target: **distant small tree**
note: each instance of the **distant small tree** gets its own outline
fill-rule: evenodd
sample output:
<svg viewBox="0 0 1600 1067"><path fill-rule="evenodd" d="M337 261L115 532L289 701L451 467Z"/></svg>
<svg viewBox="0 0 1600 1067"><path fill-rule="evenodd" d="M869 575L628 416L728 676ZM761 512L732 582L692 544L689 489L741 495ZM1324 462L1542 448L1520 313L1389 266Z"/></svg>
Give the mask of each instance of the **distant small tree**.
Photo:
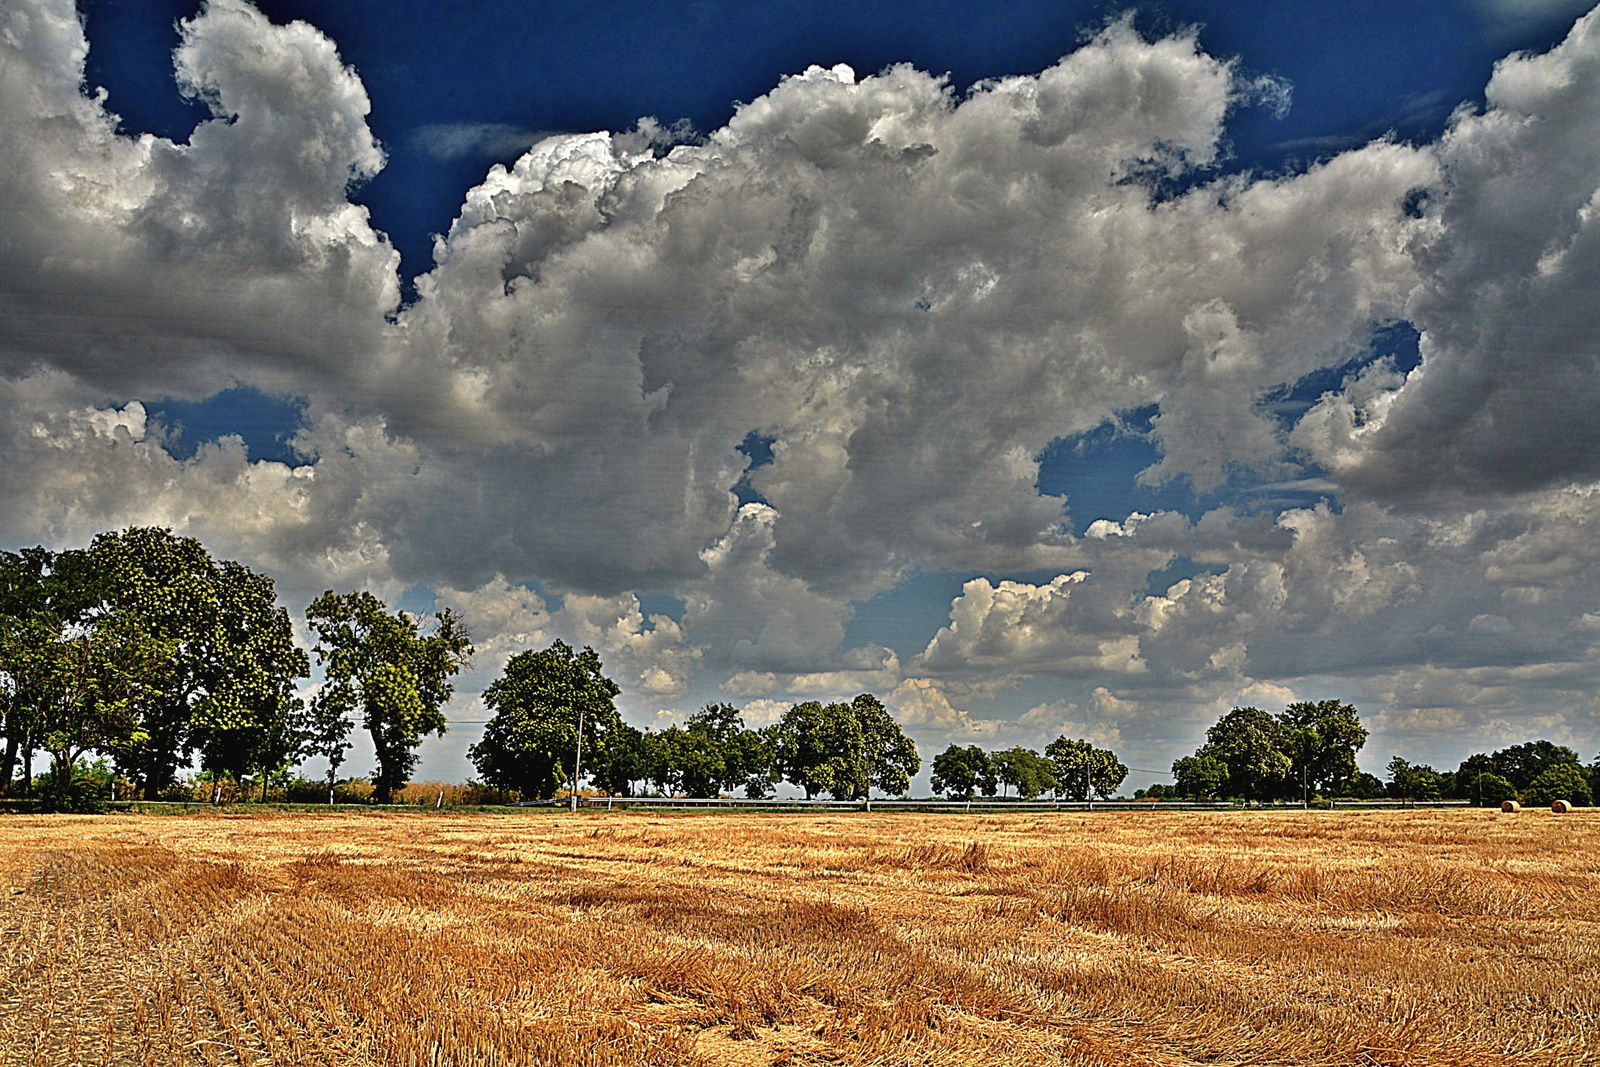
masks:
<svg viewBox="0 0 1600 1067"><path fill-rule="evenodd" d="M1527 791L1528 800L1533 804L1547 805L1557 800L1565 800L1578 807L1592 806L1593 798L1588 780L1581 766L1574 762L1561 762L1549 766L1534 779Z"/></svg>
<svg viewBox="0 0 1600 1067"><path fill-rule="evenodd" d="M1350 779L1344 791L1345 795L1355 799L1370 800L1383 798L1386 794L1386 789L1384 783L1374 775L1364 772L1359 772Z"/></svg>
<svg viewBox="0 0 1600 1067"><path fill-rule="evenodd" d="M1033 750L1018 746L995 754L991 757L998 777L1005 787L1016 788L1018 795L1031 800L1056 787L1055 764Z"/></svg>
<svg viewBox="0 0 1600 1067"><path fill-rule="evenodd" d="M981 790L985 796L993 796L998 791L994 763L985 751L975 745L964 747L953 744L933 759L932 768L932 785L934 790L945 794L952 799L972 799L976 791Z"/></svg>

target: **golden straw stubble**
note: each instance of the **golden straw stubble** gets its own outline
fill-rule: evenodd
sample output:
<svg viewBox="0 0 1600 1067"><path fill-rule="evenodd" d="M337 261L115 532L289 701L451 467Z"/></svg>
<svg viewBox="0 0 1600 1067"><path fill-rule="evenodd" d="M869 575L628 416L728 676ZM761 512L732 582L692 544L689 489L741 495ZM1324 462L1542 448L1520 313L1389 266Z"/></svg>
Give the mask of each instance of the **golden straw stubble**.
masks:
<svg viewBox="0 0 1600 1067"><path fill-rule="evenodd" d="M1600 973L1599 819L1581 808L1558 819L1546 810L1503 821L1484 811L942 815L392 814L0 819L0 1063L9 1064L1131 1064L1564 1064L1600 1061L1594 973Z"/></svg>

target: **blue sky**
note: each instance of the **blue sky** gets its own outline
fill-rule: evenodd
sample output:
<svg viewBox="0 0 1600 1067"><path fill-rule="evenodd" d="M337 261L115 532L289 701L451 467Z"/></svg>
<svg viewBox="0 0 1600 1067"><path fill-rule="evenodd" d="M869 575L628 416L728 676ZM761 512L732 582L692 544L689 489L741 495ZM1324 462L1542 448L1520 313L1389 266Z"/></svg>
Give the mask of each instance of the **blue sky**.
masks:
<svg viewBox="0 0 1600 1067"><path fill-rule="evenodd" d="M1 236L19 251L0 279L7 543L76 543L113 524L160 521L272 573L295 610L322 588L364 585L413 610L448 603L465 610L484 649L451 714L481 719L474 695L508 654L558 636L595 645L616 669L634 722L666 723L710 699L734 700L760 722L796 699L879 691L922 743L1040 744L1063 731L1113 744L1139 767L1164 766L1231 704L1342 696L1369 713L1375 768L1394 750L1430 759L1535 735L1599 746L1587 509L1600 464L1586 405L1596 389L1590 225L1600 60L1583 4L1508 0L1430 4L780 3L117 3L55 0L19 2L4 146L17 157ZM423 775L462 778L466 727L425 750Z"/></svg>

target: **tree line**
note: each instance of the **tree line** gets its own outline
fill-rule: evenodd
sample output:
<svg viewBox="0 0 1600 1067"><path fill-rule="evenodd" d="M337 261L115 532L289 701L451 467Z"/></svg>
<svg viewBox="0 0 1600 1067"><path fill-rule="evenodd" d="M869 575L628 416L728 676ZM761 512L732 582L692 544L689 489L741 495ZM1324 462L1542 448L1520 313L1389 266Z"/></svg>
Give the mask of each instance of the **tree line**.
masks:
<svg viewBox="0 0 1600 1067"><path fill-rule="evenodd" d="M1493 806L1514 798L1541 805L1561 798L1579 806L1590 806L1600 787L1600 756L1586 768L1575 750L1543 739L1466 757L1453 773L1394 756L1387 766L1387 782L1358 768L1357 755L1369 737L1354 706L1335 700L1293 703L1276 716L1255 707L1233 708L1207 731L1206 742L1196 752L1172 763L1174 785L1157 785L1136 795L1153 798L1232 799L1259 802L1335 797L1414 800L1460 799Z"/></svg>
<svg viewBox="0 0 1600 1067"><path fill-rule="evenodd" d="M861 799L874 788L897 796L906 792L922 764L915 745L874 695L862 693L849 703L806 701L790 707L777 722L758 730L747 727L738 708L714 703L688 717L686 724L659 731L640 730L623 721L613 702L620 688L603 674L599 656L589 647L579 651L558 640L545 650L519 652L508 661L501 676L484 691L483 701L492 713L482 740L469 749L469 757L485 783L533 798L549 798L562 789L580 788L584 778L613 796L634 796L651 788L671 796L714 797L740 789L749 798L770 797L780 780L799 788L808 799L826 794L836 799Z"/></svg>
<svg viewBox="0 0 1600 1067"><path fill-rule="evenodd" d="M1126 778L1129 770L1111 750L1098 748L1088 741L1061 736L1047 745L1044 754L1020 746L992 753L974 745L963 746L952 744L932 761L932 789L952 799L973 799L978 793L991 798L998 793L1008 797L1013 789L1018 797L1033 800L1048 792L1055 798L1083 801L1095 797L1110 798Z"/></svg>
<svg viewBox="0 0 1600 1067"><path fill-rule="evenodd" d="M375 795L383 803L410 776L422 736L446 729L441 709L454 691L451 680L468 661L473 646L459 618L447 609L427 618L389 610L371 593L324 593L307 608L306 621L316 641L309 654L295 642L294 629L270 578L234 561L217 561L200 542L159 528L136 528L98 535L87 549L53 552L42 547L0 553L0 795L13 792L19 768L22 795L32 794L36 755L48 754L57 799L67 799L79 759L92 752L107 757L140 796L161 797L182 770L197 763L204 773L269 783L311 756L330 760L329 788L348 749L355 718L370 733L376 750ZM297 682L309 678L314 655L326 679L309 703L301 698Z"/></svg>
<svg viewBox="0 0 1600 1067"><path fill-rule="evenodd" d="M0 795L32 795L36 757L49 756L53 790L65 800L81 759L98 754L143 798L159 798L189 766L218 781L283 782L307 758L327 760L329 800L358 722L374 745L373 800L386 804L410 778L423 737L447 730L443 710L474 650L463 621L449 608L426 615L392 611L371 592L323 593L304 615L314 646L302 650L270 578L234 561L216 560L200 542L156 527L99 534L85 550L0 552ZM492 716L469 755L484 783L537 799L589 784L612 795L770 796L783 781L810 798L905 794L923 764L916 748L876 697L866 692L849 702L798 702L772 724L752 730L735 707L713 703L666 730L640 730L622 721L614 702L620 692L594 651L556 643L514 655L482 696ZM1468 757L1452 774L1394 757L1387 784L1359 770L1355 757L1369 737L1354 706L1332 700L1294 703L1275 716L1254 707L1234 708L1207 731L1205 745L1173 763L1174 782L1135 795L1267 801L1328 796L1472 799L1489 805L1512 797L1589 804L1600 787L1600 759L1585 769L1572 749L1543 740ZM934 791L949 796L1110 797L1129 773L1113 752L1062 735L1040 752L951 745L932 762ZM324 675L307 701L296 684L310 677L313 656Z"/></svg>

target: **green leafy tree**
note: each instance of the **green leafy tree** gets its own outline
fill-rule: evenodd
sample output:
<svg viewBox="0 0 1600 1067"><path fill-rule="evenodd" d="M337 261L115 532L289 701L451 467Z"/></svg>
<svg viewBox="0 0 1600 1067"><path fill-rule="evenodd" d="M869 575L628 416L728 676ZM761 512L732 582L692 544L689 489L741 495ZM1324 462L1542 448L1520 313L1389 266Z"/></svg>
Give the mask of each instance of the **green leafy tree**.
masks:
<svg viewBox="0 0 1600 1067"><path fill-rule="evenodd" d="M964 747L953 744L933 759L932 769L932 785L935 792L942 792L952 799L972 799L976 791L981 790L985 796L993 796L997 791L997 779L993 762L985 751L976 745Z"/></svg>
<svg viewBox="0 0 1600 1067"><path fill-rule="evenodd" d="M593 764L592 781L610 796L634 796L635 784L651 780L650 748L646 733L620 720L608 739L604 752Z"/></svg>
<svg viewBox="0 0 1600 1067"><path fill-rule="evenodd" d="M1588 779L1581 766L1574 761L1554 763L1541 772L1530 784L1527 791L1528 800L1533 804L1548 805L1557 800L1565 800L1578 807L1588 807L1592 805L1593 799Z"/></svg>
<svg viewBox="0 0 1600 1067"><path fill-rule="evenodd" d="M621 689L604 674L600 657L588 646L580 652L558 639L546 650L520 652L508 661L502 675L484 691L483 701L493 714L482 740L467 751L482 779L493 787L518 790L524 797L549 798L565 783L577 787L571 780L581 724L583 760L603 774L611 755L612 738L628 738L614 702Z"/></svg>
<svg viewBox="0 0 1600 1067"><path fill-rule="evenodd" d="M24 772L24 790L31 786L32 756L39 746L41 679L32 674L43 664L32 652L57 639L63 627L89 620L100 599L97 579L83 551L52 552L40 546L15 552L0 552L0 732L5 740L0 756L0 796L8 793L20 758Z"/></svg>
<svg viewBox="0 0 1600 1067"><path fill-rule="evenodd" d="M761 735L772 756L772 766L782 778L801 789L808 799L826 791L837 799L859 799L867 797L872 786L899 796L909 788L910 777L920 769L920 758L911 739L906 737L880 702L870 694L861 694L850 704L809 701L795 705Z"/></svg>
<svg viewBox="0 0 1600 1067"><path fill-rule="evenodd" d="M444 734L447 725L441 709L454 692L452 679L470 659L473 645L458 616L448 609L434 613L432 632L424 632L417 616L402 612L390 613L380 599L368 592L337 594L330 591L316 598L307 610L307 622L318 639L314 650L326 678L315 700L338 709L358 709L375 746L378 764L373 780L375 802L387 804L408 779L417 759L416 749L425 733ZM313 712L313 720L321 720L330 712L326 706Z"/></svg>
<svg viewBox="0 0 1600 1067"><path fill-rule="evenodd" d="M1347 783L1344 793L1353 799L1368 800L1380 799L1386 795L1386 788L1383 782L1374 775L1364 772L1359 772Z"/></svg>
<svg viewBox="0 0 1600 1067"><path fill-rule="evenodd" d="M1340 790L1358 773L1357 754L1366 742L1369 733L1362 725L1356 708L1337 700L1292 703L1278 716L1277 745L1292 761L1286 779L1290 789L1316 794L1331 794Z"/></svg>
<svg viewBox="0 0 1600 1067"><path fill-rule="evenodd" d="M1470 799L1479 806L1497 807L1504 801L1518 799L1518 792L1513 784L1505 778L1492 772L1485 772L1475 778Z"/></svg>
<svg viewBox="0 0 1600 1067"><path fill-rule="evenodd" d="M1031 800L1056 787L1055 764L1033 750L1020 746L996 753L992 757L998 777L1006 789L1016 788L1018 795Z"/></svg>
<svg viewBox="0 0 1600 1067"><path fill-rule="evenodd" d="M1101 797L1110 797L1127 777L1128 769L1110 750L1097 748L1087 740L1075 740L1062 735L1046 746L1045 754L1053 764L1057 795L1072 800L1090 800L1090 792Z"/></svg>
<svg viewBox="0 0 1600 1067"><path fill-rule="evenodd" d="M1175 791L1179 796L1202 798L1213 798L1221 795L1228 779L1228 767L1222 760L1210 755L1181 757L1172 764L1175 781Z"/></svg>
<svg viewBox="0 0 1600 1067"><path fill-rule="evenodd" d="M1279 747L1278 723L1271 715L1254 707L1234 708L1207 731L1207 742L1195 755L1216 759L1227 767L1228 773L1221 795L1259 801L1266 800L1281 794L1293 761Z"/></svg>
<svg viewBox="0 0 1600 1067"><path fill-rule="evenodd" d="M1477 800L1479 778L1491 775L1504 780L1498 764L1486 753L1477 753L1462 761L1453 775L1449 794L1452 798ZM1514 796L1500 799L1515 799L1515 786L1512 786Z"/></svg>
<svg viewBox="0 0 1600 1067"><path fill-rule="evenodd" d="M674 726L653 734L650 749L651 780L666 795L685 795L696 798L709 798L719 795L719 785L724 769L723 754L715 738L707 731Z"/></svg>
<svg viewBox="0 0 1600 1067"><path fill-rule="evenodd" d="M921 760L914 742L906 735L881 702L873 694L863 693L854 698L850 706L859 724L862 736L869 785L890 796L903 796L908 792L911 778L920 770ZM869 795L868 789L862 789L852 798L864 798Z"/></svg>
<svg viewBox="0 0 1600 1067"><path fill-rule="evenodd" d="M685 781L685 789L691 795L715 796L743 786L750 796L765 796L773 781L771 756L759 734L747 728L738 709L726 704L708 704L700 711L690 716L686 724L687 731L702 736L716 757L706 765L711 778L702 784Z"/></svg>
<svg viewBox="0 0 1600 1067"><path fill-rule="evenodd" d="M1388 764L1389 782L1388 789L1389 795L1398 799L1427 801L1440 799L1452 783L1450 776L1441 774L1427 764L1413 764L1396 755Z"/></svg>
<svg viewBox="0 0 1600 1067"><path fill-rule="evenodd" d="M869 781L865 758L865 744L860 725L849 704L809 701L796 704L762 734L774 756L775 766L784 780L801 789L807 800L826 792L838 797L852 797L866 789Z"/></svg>
<svg viewBox="0 0 1600 1067"><path fill-rule="evenodd" d="M176 536L168 529L136 527L95 537L86 556L102 611L129 615L143 632L176 648L171 680L158 697L142 705L139 743L117 754L118 767L138 782L145 796L156 796L197 749L211 768L241 775L272 756L274 745L292 736L287 720L295 714L294 681L309 674L309 660L295 644L288 612L276 606L273 582L238 563L214 560L199 540Z"/></svg>
<svg viewBox="0 0 1600 1067"><path fill-rule="evenodd" d="M1534 781L1546 771L1557 765L1581 766L1580 757L1574 749L1545 740L1536 740L1498 750L1489 757L1496 771L1509 780L1521 791L1527 791Z"/></svg>
<svg viewBox="0 0 1600 1067"><path fill-rule="evenodd" d="M159 696L163 684L169 679L175 650L171 643L150 638L128 616L107 614L86 625L76 626L32 649L37 662L33 675L39 686L39 734L43 747L53 756L53 773L60 800L66 800L78 758L90 751L116 753L142 741L139 723L139 706Z"/></svg>
<svg viewBox="0 0 1600 1067"><path fill-rule="evenodd" d="M356 709L357 688L347 685L320 690L310 705L302 751L305 756L325 758L328 763L328 804L334 804L337 775L351 745L350 738L353 726L352 716Z"/></svg>

